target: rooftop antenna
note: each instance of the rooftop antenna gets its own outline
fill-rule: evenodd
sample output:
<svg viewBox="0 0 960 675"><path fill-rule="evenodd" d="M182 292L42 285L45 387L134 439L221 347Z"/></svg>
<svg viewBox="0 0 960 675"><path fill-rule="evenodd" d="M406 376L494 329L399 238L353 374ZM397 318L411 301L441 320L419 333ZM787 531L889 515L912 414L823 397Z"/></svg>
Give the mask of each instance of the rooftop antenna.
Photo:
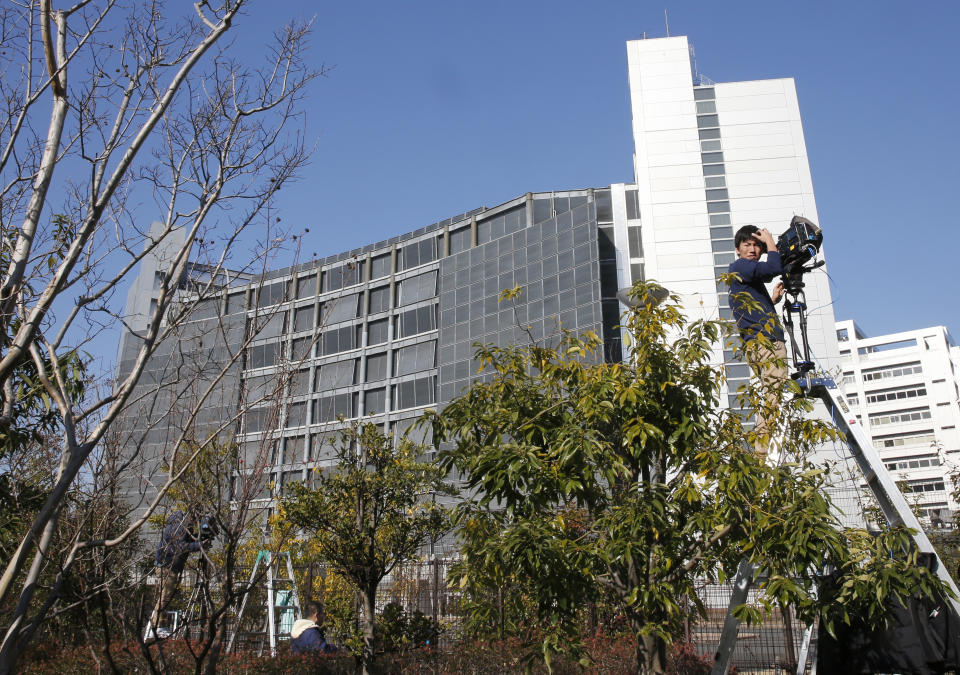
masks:
<svg viewBox="0 0 960 675"><path fill-rule="evenodd" d="M668 15L667 10L665 7L664 11L666 30L666 36L670 38L670 33Z"/></svg>

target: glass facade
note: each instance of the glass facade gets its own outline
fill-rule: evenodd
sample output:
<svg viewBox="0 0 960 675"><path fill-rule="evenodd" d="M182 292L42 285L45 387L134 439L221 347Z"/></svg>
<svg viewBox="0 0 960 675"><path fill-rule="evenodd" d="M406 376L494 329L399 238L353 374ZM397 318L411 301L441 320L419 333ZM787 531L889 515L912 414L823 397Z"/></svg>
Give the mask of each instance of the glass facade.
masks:
<svg viewBox="0 0 960 675"><path fill-rule="evenodd" d="M242 450L241 471L265 470L263 497L269 498L285 481L309 479L311 468L333 461L333 439L348 419L367 418L396 434L410 427L426 407L442 407L482 375L473 357L477 343L501 345L558 339L562 328L577 333L592 331L605 337L606 357L619 359L619 306L615 299L618 283L610 189L530 194L490 209L480 209L393 239L299 267L279 270L232 288L218 301L223 311L204 312L193 325L198 334L218 334L218 324L228 321L232 329L221 346L223 358L238 355L211 422L223 425L225 435L236 438ZM638 226L629 243L631 258L643 255ZM141 421L131 420L134 435L148 433ZM519 288L517 298L501 301L502 291ZM626 209L639 217L635 190ZM172 379L175 373L161 370L150 381ZM163 354L178 349L171 343Z"/></svg>

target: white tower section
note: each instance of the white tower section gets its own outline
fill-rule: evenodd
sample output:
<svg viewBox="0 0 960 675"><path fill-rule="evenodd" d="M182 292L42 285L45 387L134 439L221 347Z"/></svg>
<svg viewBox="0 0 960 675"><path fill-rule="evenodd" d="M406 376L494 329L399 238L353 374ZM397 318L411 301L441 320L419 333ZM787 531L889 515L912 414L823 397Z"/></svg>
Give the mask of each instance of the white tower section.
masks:
<svg viewBox="0 0 960 675"><path fill-rule="evenodd" d="M794 80L784 79L721 83L696 82L692 71L689 45L686 36L627 42L627 49L635 147L634 164L642 226L645 274L681 295L691 318L729 316L726 286L714 280L735 257L731 234L746 223L768 228L777 237L797 214L819 223ZM827 371L839 364L833 310L826 272L824 268L805 275L810 346L817 364Z"/></svg>

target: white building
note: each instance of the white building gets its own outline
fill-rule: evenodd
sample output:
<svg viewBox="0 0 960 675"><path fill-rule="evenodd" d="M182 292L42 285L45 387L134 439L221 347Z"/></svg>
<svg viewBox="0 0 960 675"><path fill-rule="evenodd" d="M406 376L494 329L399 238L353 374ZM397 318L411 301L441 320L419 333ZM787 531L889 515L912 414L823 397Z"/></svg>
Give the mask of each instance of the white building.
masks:
<svg viewBox="0 0 960 675"><path fill-rule="evenodd" d="M942 509L958 510L958 503L952 499L950 474L960 469L960 375L959 349L954 344L946 328L942 326L866 338L852 320L836 322L836 331L843 370L843 391L894 478L903 483L909 497L930 515Z"/></svg>
<svg viewBox="0 0 960 675"><path fill-rule="evenodd" d="M726 285L716 280L734 258L733 233L746 223L767 228L777 237L797 214L819 223L794 79L715 83L697 74L686 36L627 42L627 51L635 149L634 162L642 237L644 274L682 296L689 314L711 318L729 315ZM825 270L805 275L811 353L824 370L836 366L838 354L829 286ZM748 375L747 366L734 363L733 353L728 349L724 355L732 392Z"/></svg>

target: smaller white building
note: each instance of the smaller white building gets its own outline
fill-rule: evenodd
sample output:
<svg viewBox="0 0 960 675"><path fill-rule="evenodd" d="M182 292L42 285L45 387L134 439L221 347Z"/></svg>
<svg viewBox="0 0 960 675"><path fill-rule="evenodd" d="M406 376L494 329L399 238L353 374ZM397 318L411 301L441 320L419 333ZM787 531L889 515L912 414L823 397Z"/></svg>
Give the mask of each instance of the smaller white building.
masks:
<svg viewBox="0 0 960 675"><path fill-rule="evenodd" d="M851 319L835 323L843 373L841 386L848 401L893 476L905 489L905 496L917 505L936 526L941 522L948 526L953 522L948 512L960 509L953 495L952 475L960 470L960 351L953 342L945 326L939 326L867 338Z"/></svg>

